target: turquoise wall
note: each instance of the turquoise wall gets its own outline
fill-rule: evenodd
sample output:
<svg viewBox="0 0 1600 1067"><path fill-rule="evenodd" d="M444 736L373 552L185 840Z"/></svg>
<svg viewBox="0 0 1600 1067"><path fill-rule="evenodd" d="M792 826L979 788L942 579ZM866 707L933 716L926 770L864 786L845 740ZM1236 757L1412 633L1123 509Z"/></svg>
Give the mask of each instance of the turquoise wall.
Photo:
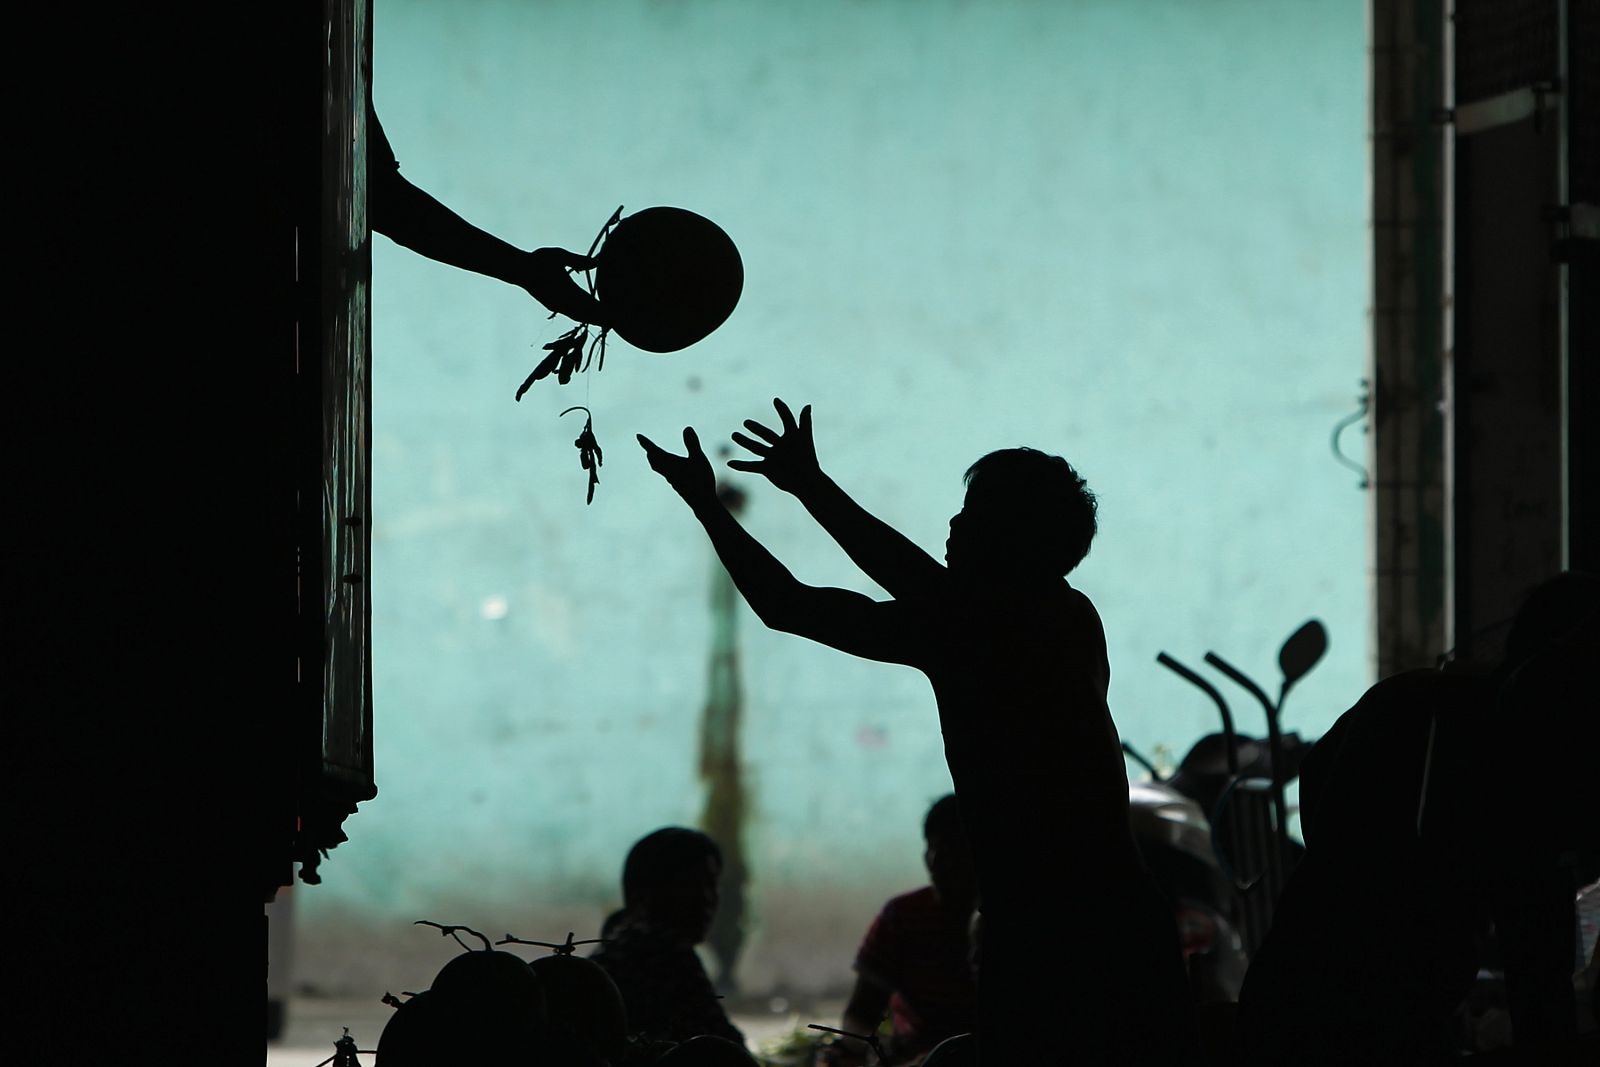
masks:
<svg viewBox="0 0 1600 1067"><path fill-rule="evenodd" d="M672 442L686 422L715 442L779 396L813 406L823 464L859 499L938 556L970 461L993 448L1025 443L1067 455L1101 496L1101 537L1073 580L1097 602L1108 629L1117 725L1136 746L1180 753L1215 724L1209 703L1153 661L1161 648L1194 664L1211 648L1270 682L1278 643L1308 615L1328 623L1330 655L1290 700L1285 725L1317 735L1369 682L1365 497L1328 452L1329 429L1352 408L1366 361L1365 5L1208 0L773 2L713 0L433 4L377 0L374 99L405 174L476 224L522 246L585 248L615 206L683 205L718 220L740 245L748 279L740 307L720 331L692 349L663 357L613 344L605 369L564 387L542 381L518 404L512 393L562 325L513 288L419 258L378 237L374 253L374 669L378 797L353 817L319 887L298 892L298 978L331 992L418 988L455 946L407 925L420 917L538 938L593 934L611 906L625 848L649 828L699 820L708 787L698 774L700 717L708 696L713 558L692 518L643 462L634 433ZM920 814L948 785L931 696L920 676L765 632L742 608L738 622L750 928L739 974L748 989L837 988L876 904L920 882ZM747 524L804 580L878 593L785 496L737 474L749 497ZM573 446L580 403L592 407L606 465L591 507ZM1242 728L1263 727L1240 693Z"/></svg>

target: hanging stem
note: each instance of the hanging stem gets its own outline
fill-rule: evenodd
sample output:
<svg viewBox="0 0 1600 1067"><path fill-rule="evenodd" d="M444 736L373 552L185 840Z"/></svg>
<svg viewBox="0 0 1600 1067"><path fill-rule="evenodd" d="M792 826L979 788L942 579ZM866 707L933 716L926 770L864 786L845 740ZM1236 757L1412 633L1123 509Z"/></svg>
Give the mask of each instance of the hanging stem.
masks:
<svg viewBox="0 0 1600 1067"><path fill-rule="evenodd" d="M593 432L592 415L587 407L579 405L568 408L560 413L560 417L573 411L584 411L588 417L583 428L574 444L580 451L580 466L589 473L589 478L586 503L592 504L595 488L598 483L598 469L603 463L603 453Z"/></svg>
<svg viewBox="0 0 1600 1067"><path fill-rule="evenodd" d="M568 384L574 373L587 373L592 365L602 371L610 326L601 326L597 336L591 336L589 323L580 323L543 347L548 353L524 380L514 395L518 402L534 383L554 373L560 385ZM574 410L583 410L589 417L574 444L580 451L581 467L589 473L586 502L591 505L598 482L598 468L603 464L603 453L593 432L592 415L586 406L574 406L560 412L561 417ZM586 253L592 260L604 239L621 220L624 205L619 205L599 230ZM597 296L594 270L585 270L585 285L591 297Z"/></svg>

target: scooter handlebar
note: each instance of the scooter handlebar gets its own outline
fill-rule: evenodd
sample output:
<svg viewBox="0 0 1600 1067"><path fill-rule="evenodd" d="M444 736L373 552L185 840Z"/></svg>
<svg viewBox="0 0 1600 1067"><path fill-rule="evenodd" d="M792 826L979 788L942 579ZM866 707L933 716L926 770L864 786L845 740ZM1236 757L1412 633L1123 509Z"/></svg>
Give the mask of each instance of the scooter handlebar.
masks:
<svg viewBox="0 0 1600 1067"><path fill-rule="evenodd" d="M1227 764L1230 776L1239 774L1236 748L1236 734L1231 711L1221 693L1203 677L1162 651L1158 653L1157 661L1203 691L1216 705L1222 719L1225 738Z"/></svg>

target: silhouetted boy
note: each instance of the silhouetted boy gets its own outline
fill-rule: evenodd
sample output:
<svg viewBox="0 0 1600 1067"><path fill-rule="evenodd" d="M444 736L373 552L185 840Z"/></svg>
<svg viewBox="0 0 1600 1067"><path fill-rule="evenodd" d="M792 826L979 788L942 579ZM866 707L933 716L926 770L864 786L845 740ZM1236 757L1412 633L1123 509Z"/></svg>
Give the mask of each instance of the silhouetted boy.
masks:
<svg viewBox="0 0 1600 1067"><path fill-rule="evenodd" d="M624 908L607 920L602 936L607 942L589 957L610 975L623 997L631 1031L653 1039L680 1041L705 1034L744 1044L743 1034L730 1022L693 947L705 939L716 912L723 856L713 839L698 830L668 826L643 837L632 847L625 861L622 879Z"/></svg>
<svg viewBox="0 0 1600 1067"><path fill-rule="evenodd" d="M936 695L948 762L973 851L983 912L979 1042L986 1063L1040 1059L1039 1012L1049 1012L1050 1044L1085 1062L1170 1063L1193 1042L1184 972L1172 913L1148 874L1130 832L1127 781L1119 739L1105 702L1109 671L1101 622L1089 600L1063 579L1086 554L1095 530L1095 499L1065 459L1022 447L989 453L967 470L965 503L950 521L944 566L851 500L817 465L808 406L798 420L780 399L781 433L751 420L732 438L758 458L728 465L761 474L793 495L864 571L895 598L881 603L855 592L803 585L744 529L717 499L713 472L692 428L683 430L687 456L672 455L640 436L650 463L692 508L740 592L763 623L868 659L911 665L927 675Z"/></svg>
<svg viewBox="0 0 1600 1067"><path fill-rule="evenodd" d="M855 962L857 978L839 1027L853 1033L874 1033L887 1011L892 1015L894 1032L887 1049L896 1063L923 1055L945 1038L977 1029L977 995L968 936L976 900L976 877L957 798L952 793L937 800L924 817L925 860L931 884L890 899L875 917L858 950Z"/></svg>

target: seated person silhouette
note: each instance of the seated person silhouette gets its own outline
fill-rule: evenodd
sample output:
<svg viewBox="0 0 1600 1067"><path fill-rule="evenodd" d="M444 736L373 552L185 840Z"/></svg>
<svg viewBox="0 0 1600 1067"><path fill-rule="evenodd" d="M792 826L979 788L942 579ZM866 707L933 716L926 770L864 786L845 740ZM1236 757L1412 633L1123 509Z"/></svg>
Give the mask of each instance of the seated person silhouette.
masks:
<svg viewBox="0 0 1600 1067"><path fill-rule="evenodd" d="M874 1034L887 1011L893 1019L893 1036L885 1045L893 1062L906 1062L922 1056L947 1037L976 1030L977 996L969 944L969 929L976 902L976 878L957 799L952 793L936 800L924 818L925 860L931 884L890 899L875 917L860 946L855 962L857 978L839 1027L853 1033ZM844 1042L834 1047L850 1051L832 1058L838 1064L864 1062L860 1042Z"/></svg>
<svg viewBox="0 0 1600 1067"><path fill-rule="evenodd" d="M1109 670L1101 621L1091 602L1064 579L1086 554L1095 529L1095 499L1065 459L1022 447L985 454L967 472L963 507L950 521L944 565L854 502L817 464L809 406L798 418L778 399L779 431L750 420L732 439L756 458L731 460L728 466L760 474L792 494L862 570L894 598L882 603L855 592L802 584L718 500L712 468L692 427L682 432L687 455L676 455L639 436L650 465L676 490L698 519L739 591L764 624L864 658L911 666L927 675L936 698L947 760L973 853L983 917L978 1044L986 1064L1070 1055L1087 1062L1167 1063L1193 1049L1192 1015L1173 913L1146 869L1130 830L1128 787L1119 738L1106 704ZM1041 1005L1072 1044L1067 1050L1042 1048L1034 1031ZM1065 882L1058 874L1065 862L1075 874Z"/></svg>
<svg viewBox="0 0 1600 1067"><path fill-rule="evenodd" d="M730 1022L693 946L705 939L715 915L722 864L721 850L707 834L689 828L665 827L643 837L629 851L622 874L623 908L608 919L602 932L605 943L589 956L610 975L623 997L630 1029L636 1035L655 1040L682 1041L705 1034L744 1044L743 1033Z"/></svg>
<svg viewBox="0 0 1600 1067"><path fill-rule="evenodd" d="M367 212L370 229L423 256L460 269L488 276L522 288L548 309L583 323L606 325L598 302L567 273L569 269L589 269L595 264L592 258L551 246L526 252L476 227L405 178L369 98L367 112Z"/></svg>
<svg viewBox="0 0 1600 1067"><path fill-rule="evenodd" d="M1540 584L1515 616L1502 662L1492 666L1458 662L1447 670L1413 670L1379 681L1318 740L1301 767L1301 815L1306 851L1277 902L1271 930L1254 955L1241 992L1237 1022L1242 1050L1252 1064L1418 1063L1457 1053L1454 1018L1481 966L1479 932L1492 921L1503 960L1516 1042L1560 1042L1574 1037L1575 871L1600 857L1600 820L1593 819L1592 770L1583 765L1600 746L1595 663L1600 592L1594 577L1571 574Z"/></svg>

